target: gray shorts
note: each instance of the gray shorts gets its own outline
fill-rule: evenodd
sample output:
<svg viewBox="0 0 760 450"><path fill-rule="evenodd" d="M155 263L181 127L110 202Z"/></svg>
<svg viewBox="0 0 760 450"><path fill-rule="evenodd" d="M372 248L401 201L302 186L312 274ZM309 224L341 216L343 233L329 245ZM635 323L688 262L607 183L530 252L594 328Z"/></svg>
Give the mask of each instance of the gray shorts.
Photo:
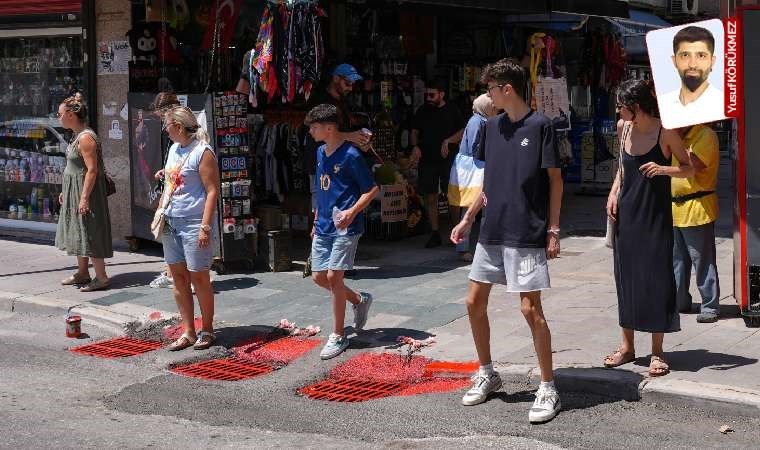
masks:
<svg viewBox="0 0 760 450"><path fill-rule="evenodd" d="M485 245L477 243L469 277L470 280L485 283L507 285L507 292L532 292L550 288L550 281L545 248L512 248L501 245Z"/></svg>

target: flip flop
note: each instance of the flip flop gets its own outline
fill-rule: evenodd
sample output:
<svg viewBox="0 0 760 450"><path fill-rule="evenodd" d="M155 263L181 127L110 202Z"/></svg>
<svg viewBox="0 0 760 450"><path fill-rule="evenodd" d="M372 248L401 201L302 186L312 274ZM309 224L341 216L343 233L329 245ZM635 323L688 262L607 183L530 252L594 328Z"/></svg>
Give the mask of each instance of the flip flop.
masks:
<svg viewBox="0 0 760 450"><path fill-rule="evenodd" d="M604 367L608 368L612 368L620 366L626 364L635 360L635 352L624 353L620 350L623 350L619 348L611 354L606 356L604 360Z"/></svg>
<svg viewBox="0 0 760 450"><path fill-rule="evenodd" d="M193 345L195 340L196 339L186 334L180 335L180 337L167 347L167 351L177 351L185 349Z"/></svg>
<svg viewBox="0 0 760 450"><path fill-rule="evenodd" d="M649 376L654 377L663 376L669 373L669 366L666 361L662 358L656 355L652 355L650 360L649 371Z"/></svg>

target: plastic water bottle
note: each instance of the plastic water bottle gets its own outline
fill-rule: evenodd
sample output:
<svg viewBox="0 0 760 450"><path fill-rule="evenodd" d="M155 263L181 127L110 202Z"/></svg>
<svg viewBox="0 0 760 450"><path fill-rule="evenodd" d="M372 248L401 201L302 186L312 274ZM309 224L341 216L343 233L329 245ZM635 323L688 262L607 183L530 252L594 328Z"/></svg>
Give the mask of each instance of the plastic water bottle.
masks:
<svg viewBox="0 0 760 450"><path fill-rule="evenodd" d="M342 211L336 206L334 206L332 212L332 218L336 228L337 234L341 236L346 235L348 232L348 228L339 228L338 225L339 220L342 214Z"/></svg>

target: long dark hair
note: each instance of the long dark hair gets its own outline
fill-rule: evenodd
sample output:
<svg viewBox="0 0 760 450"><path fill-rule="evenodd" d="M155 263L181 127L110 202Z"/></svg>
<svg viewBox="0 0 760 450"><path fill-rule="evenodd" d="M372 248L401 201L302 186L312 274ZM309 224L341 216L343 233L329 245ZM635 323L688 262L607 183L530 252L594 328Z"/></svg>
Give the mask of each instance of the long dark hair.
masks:
<svg viewBox="0 0 760 450"><path fill-rule="evenodd" d="M659 118L659 111L655 94L654 83L650 80L630 79L622 82L618 88L617 93L617 104L628 108L633 114L635 118L637 112L641 111L655 118Z"/></svg>

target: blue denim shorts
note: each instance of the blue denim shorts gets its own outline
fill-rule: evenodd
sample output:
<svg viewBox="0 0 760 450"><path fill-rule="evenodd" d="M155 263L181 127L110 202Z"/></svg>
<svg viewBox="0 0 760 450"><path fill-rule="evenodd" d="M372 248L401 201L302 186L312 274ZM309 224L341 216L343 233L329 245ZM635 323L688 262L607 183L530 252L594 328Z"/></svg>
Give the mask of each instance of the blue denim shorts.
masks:
<svg viewBox="0 0 760 450"><path fill-rule="evenodd" d="M316 234L312 242L311 261L312 272L317 272L331 270L344 271L353 269L354 261L359 241L361 234L355 235L333 236Z"/></svg>
<svg viewBox="0 0 760 450"><path fill-rule="evenodd" d="M162 238L165 261L169 264L185 263L190 272L199 272L209 270L213 261L215 242L218 235L216 222L212 224L210 244L204 249L198 246L198 238L202 217L167 217Z"/></svg>

